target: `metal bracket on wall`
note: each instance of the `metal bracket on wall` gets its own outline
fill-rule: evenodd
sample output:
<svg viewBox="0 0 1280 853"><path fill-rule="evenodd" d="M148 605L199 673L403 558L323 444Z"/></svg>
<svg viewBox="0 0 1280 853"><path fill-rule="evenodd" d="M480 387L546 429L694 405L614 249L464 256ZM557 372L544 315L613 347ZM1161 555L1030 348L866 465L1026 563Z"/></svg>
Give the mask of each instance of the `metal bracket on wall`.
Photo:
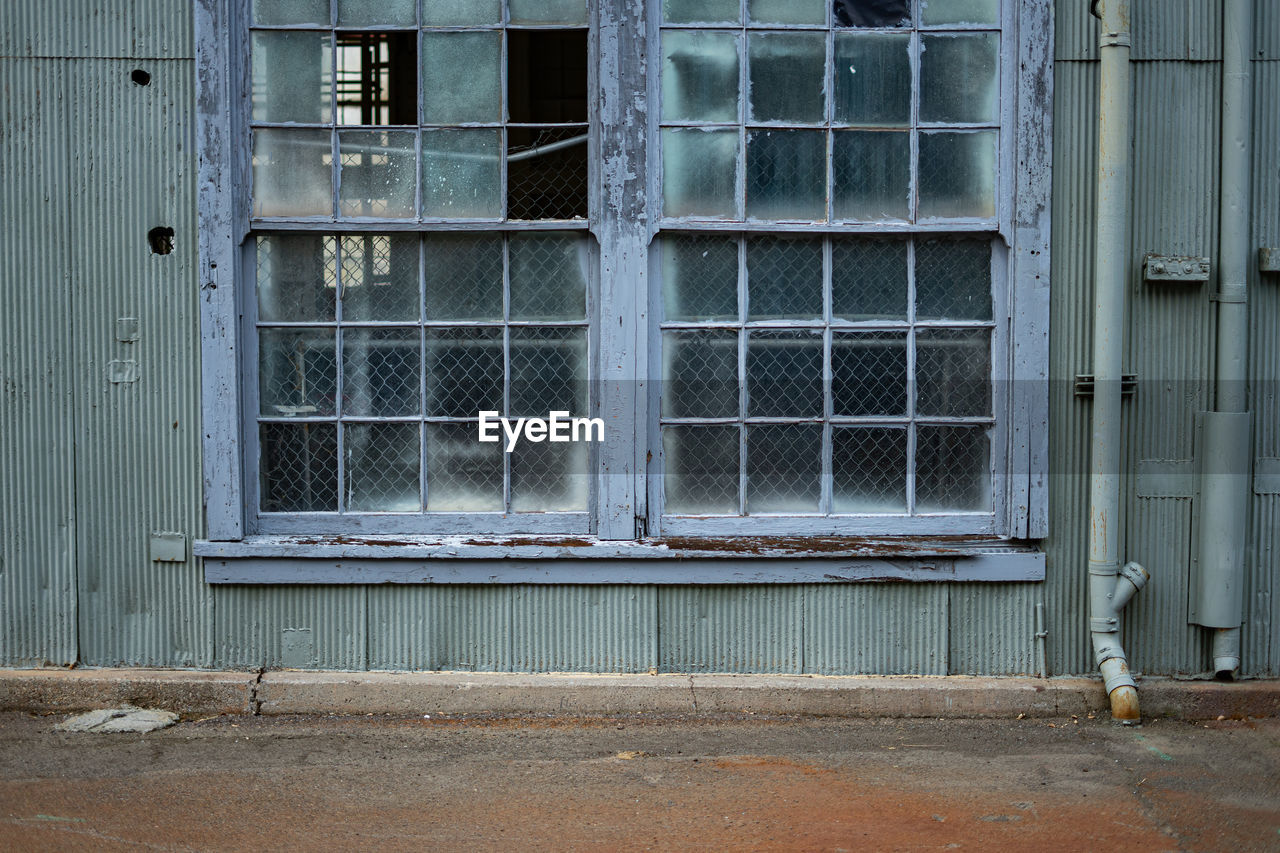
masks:
<svg viewBox="0 0 1280 853"><path fill-rule="evenodd" d="M1165 256L1150 254L1144 257L1143 268L1144 280L1149 283L1163 282L1178 283L1200 283L1209 281L1210 263L1207 257L1187 256Z"/></svg>
<svg viewBox="0 0 1280 853"><path fill-rule="evenodd" d="M1258 249L1258 271L1264 273L1273 273L1280 272L1280 247L1263 247Z"/></svg>
<svg viewBox="0 0 1280 853"><path fill-rule="evenodd" d="M1076 374L1074 381L1074 394L1078 397L1093 397L1095 388L1095 374ZM1122 374L1121 387L1122 397L1131 397L1136 393L1137 385L1137 374Z"/></svg>

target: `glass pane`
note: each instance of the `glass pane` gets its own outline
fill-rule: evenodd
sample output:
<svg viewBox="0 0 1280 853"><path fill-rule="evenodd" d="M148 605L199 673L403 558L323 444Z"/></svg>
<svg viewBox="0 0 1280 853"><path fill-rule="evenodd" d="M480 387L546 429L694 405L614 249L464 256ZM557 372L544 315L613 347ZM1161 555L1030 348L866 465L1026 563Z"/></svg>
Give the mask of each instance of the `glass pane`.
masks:
<svg viewBox="0 0 1280 853"><path fill-rule="evenodd" d="M817 123L825 120L825 36L821 33L751 33L748 40L750 79L750 118L756 122L784 121Z"/></svg>
<svg viewBox="0 0 1280 853"><path fill-rule="evenodd" d="M331 119L332 93L332 37L330 33L253 31L252 36L252 120L266 122L328 123Z"/></svg>
<svg viewBox="0 0 1280 853"><path fill-rule="evenodd" d="M510 263L510 320L580 320L586 317L585 298L590 259L589 241L577 234L551 233L512 234L509 241Z"/></svg>
<svg viewBox="0 0 1280 853"><path fill-rule="evenodd" d="M747 238L746 245L748 319L821 319L823 315L823 247L821 239L771 235Z"/></svg>
<svg viewBox="0 0 1280 853"><path fill-rule="evenodd" d="M255 129L253 133L253 217L330 216L333 210L331 169L332 155L330 130Z"/></svg>
<svg viewBox="0 0 1280 853"><path fill-rule="evenodd" d="M326 26L330 25L330 7L329 0L253 0L253 20L256 25L316 24Z"/></svg>
<svg viewBox="0 0 1280 853"><path fill-rule="evenodd" d="M826 26L826 0L748 0L748 15L750 23L813 25Z"/></svg>
<svg viewBox="0 0 1280 853"><path fill-rule="evenodd" d="M911 23L910 0L834 0L835 21L838 27L865 27L869 28L890 27L909 27Z"/></svg>
<svg viewBox="0 0 1280 853"><path fill-rule="evenodd" d="M740 463L739 428L735 426L677 427L663 428L665 514L718 514L737 515L739 511L739 467Z"/></svg>
<svg viewBox="0 0 1280 853"><path fill-rule="evenodd" d="M833 414L839 416L900 416L906 414L907 396L907 339L905 333L891 332L852 333L833 333L831 357L831 386Z"/></svg>
<svg viewBox="0 0 1280 853"><path fill-rule="evenodd" d="M495 24L501 22L501 0L422 0L422 22L424 26L447 26Z"/></svg>
<svg viewBox="0 0 1280 853"><path fill-rule="evenodd" d="M823 352L821 331L800 331L754 332L749 336L747 357L748 417L820 417L823 413Z"/></svg>
<svg viewBox="0 0 1280 853"><path fill-rule="evenodd" d="M752 219L779 220L824 220L826 216L826 135L825 131L795 130L762 130L748 133L747 142L747 218Z"/></svg>
<svg viewBox="0 0 1280 853"><path fill-rule="evenodd" d="M838 131L833 134L833 213L836 220L880 221L890 219L906 220L909 216L910 155L910 134L905 131Z"/></svg>
<svg viewBox="0 0 1280 853"><path fill-rule="evenodd" d="M522 439L510 454L511 476L511 510L517 512L586 511L590 475L588 469L588 444L583 442L553 443L546 441L538 442Z"/></svg>
<svg viewBox="0 0 1280 853"><path fill-rule="evenodd" d="M663 287L666 320L689 321L736 320L738 316L737 282L738 278L738 250L736 238L724 236L703 236L682 234L664 237L662 243Z"/></svg>
<svg viewBox="0 0 1280 853"><path fill-rule="evenodd" d="M822 445L822 425L762 425L747 427L747 482L746 505L748 514L771 513L815 513L819 511Z"/></svg>
<svg viewBox="0 0 1280 853"><path fill-rule="evenodd" d="M903 513L907 512L906 489L907 463L907 433L905 429L879 428L834 428L832 434L833 513Z"/></svg>
<svg viewBox="0 0 1280 853"><path fill-rule="evenodd" d="M456 234L439 233L424 235L424 246L426 277L425 288L426 316L427 320L501 320L503 316L503 248L501 236L484 234Z"/></svg>
<svg viewBox="0 0 1280 853"><path fill-rule="evenodd" d="M422 216L430 218L497 218L501 216L500 178L500 131L479 129L475 130L427 130L422 132Z"/></svg>
<svg viewBox="0 0 1280 853"><path fill-rule="evenodd" d="M905 240L854 239L834 241L832 249L832 318L851 320L907 319L907 245Z"/></svg>
<svg viewBox="0 0 1280 853"><path fill-rule="evenodd" d="M417 0L338 0L337 9L338 25L354 26L371 25L416 26L417 21L416 10Z"/></svg>
<svg viewBox="0 0 1280 853"><path fill-rule="evenodd" d="M494 512L503 510L504 455L502 442L482 443L477 440L477 425L473 423L450 424L430 423L426 425L427 459L427 512Z"/></svg>
<svg viewBox="0 0 1280 853"><path fill-rule="evenodd" d="M402 424L357 424L344 426L345 484L345 507L350 512L421 512L420 477L420 426L416 423Z"/></svg>
<svg viewBox="0 0 1280 853"><path fill-rule="evenodd" d="M917 427L915 504L916 513L929 513L953 511L992 511L989 434L985 427L927 426Z"/></svg>
<svg viewBox="0 0 1280 853"><path fill-rule="evenodd" d="M667 30L662 33L663 64L662 71L662 117L664 121L736 122L738 117L739 68L738 37L735 33Z"/></svg>
<svg viewBox="0 0 1280 853"><path fill-rule="evenodd" d="M358 131L339 133L340 171L339 205L340 215L354 217L414 217L417 178L416 159L416 134L411 132Z"/></svg>
<svg viewBox="0 0 1280 853"><path fill-rule="evenodd" d="M509 0L510 24L556 24L585 26L587 22L586 17L586 0Z"/></svg>
<svg viewBox="0 0 1280 853"><path fill-rule="evenodd" d="M338 32L337 37L337 100L339 125L417 125L417 40L414 32Z"/></svg>
<svg viewBox="0 0 1280 853"><path fill-rule="evenodd" d="M837 33L834 42L835 94L834 117L836 123L870 126L906 126L910 125L911 93L910 38L907 34Z"/></svg>
<svg viewBox="0 0 1280 853"><path fill-rule="evenodd" d="M336 394L335 332L331 329L259 329L259 379L260 415L269 417L334 415Z"/></svg>
<svg viewBox="0 0 1280 853"><path fill-rule="evenodd" d="M723 130L663 129L661 133L663 152L663 212L665 217L701 217L731 219L736 217L736 181L739 132L735 129Z"/></svg>
<svg viewBox="0 0 1280 853"><path fill-rule="evenodd" d="M333 321L336 289L336 248L334 237L309 234L282 235L256 237L257 257L258 321L263 322L323 322Z"/></svg>
<svg viewBox="0 0 1280 853"><path fill-rule="evenodd" d="M501 328L430 328L426 330L427 417L477 417L480 411L503 411L503 336Z"/></svg>
<svg viewBox="0 0 1280 853"><path fill-rule="evenodd" d="M568 128L508 128L508 218L529 220L546 219L585 219L588 212L587 183L588 128L584 125Z"/></svg>
<svg viewBox="0 0 1280 853"><path fill-rule="evenodd" d="M969 133L921 133L919 139L919 190L918 213L920 219L942 217L970 217L993 218L995 214L995 166L997 134L993 130Z"/></svg>
<svg viewBox="0 0 1280 853"><path fill-rule="evenodd" d="M416 416L420 411L420 339L418 329L390 329L346 328L343 333L343 415L362 417Z"/></svg>
<svg viewBox="0 0 1280 853"><path fill-rule="evenodd" d="M418 237L412 234L345 236L341 238L342 254L342 301L344 321L416 321L419 315L418 258Z"/></svg>
<svg viewBox="0 0 1280 853"><path fill-rule="evenodd" d="M667 23L738 23L741 17L739 0L663 0L663 20Z"/></svg>
<svg viewBox="0 0 1280 853"><path fill-rule="evenodd" d="M973 24L994 24L998 22L999 0L929 0L921 4L922 23L926 26L960 23Z"/></svg>
<svg viewBox="0 0 1280 853"><path fill-rule="evenodd" d="M662 412L664 417L687 418L735 417L739 414L738 333L733 330L698 330L694 331L668 331L663 334L663 384L661 390Z"/></svg>
<svg viewBox="0 0 1280 853"><path fill-rule="evenodd" d="M923 35L920 65L921 84L919 114L921 122L992 123L998 121L998 84L997 65L1000 36L994 32L958 35Z"/></svg>
<svg viewBox="0 0 1280 853"><path fill-rule="evenodd" d="M946 319L987 320L992 319L991 273L991 244L984 240L938 239L919 239L916 243L916 318L929 320Z"/></svg>
<svg viewBox="0 0 1280 853"><path fill-rule="evenodd" d="M423 102L423 116L425 124L448 124L464 122L498 122L501 118L500 102L501 84L500 74L501 58L500 34L496 32L426 32L422 34Z"/></svg>
<svg viewBox="0 0 1280 853"><path fill-rule="evenodd" d="M990 329L974 329L920 329L916 335L916 358L917 414L923 416L946 417L991 416L991 379Z"/></svg>
<svg viewBox="0 0 1280 853"><path fill-rule="evenodd" d="M284 424L269 423L260 425L260 507L262 512L335 512L337 508L338 486L338 467L336 427L331 424Z"/></svg>
<svg viewBox="0 0 1280 853"><path fill-rule="evenodd" d="M578 328L531 328L510 329L510 415L515 416L547 417L550 411L568 411L573 416L585 416L587 409L586 390L587 368L586 331Z"/></svg>

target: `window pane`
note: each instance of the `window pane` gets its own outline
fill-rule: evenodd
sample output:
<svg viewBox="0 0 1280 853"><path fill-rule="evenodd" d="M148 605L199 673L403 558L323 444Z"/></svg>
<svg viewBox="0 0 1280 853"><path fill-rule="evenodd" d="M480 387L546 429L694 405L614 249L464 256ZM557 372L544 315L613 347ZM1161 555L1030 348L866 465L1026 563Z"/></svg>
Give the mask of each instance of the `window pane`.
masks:
<svg viewBox="0 0 1280 853"><path fill-rule="evenodd" d="M836 220L879 221L889 219L906 220L909 214L910 154L910 134L905 131L838 131L833 134L833 214Z"/></svg>
<svg viewBox="0 0 1280 853"><path fill-rule="evenodd" d="M330 22L330 11L329 0L252 0L254 24L263 25L313 24L328 26Z"/></svg>
<svg viewBox="0 0 1280 853"><path fill-rule="evenodd" d="M818 331L772 331L750 333L747 356L748 417L820 417L823 413L823 370L822 333Z"/></svg>
<svg viewBox="0 0 1280 853"><path fill-rule="evenodd" d="M447 424L430 422L426 427L427 457L427 512L494 512L503 510L504 455L502 442L479 443L476 423Z"/></svg>
<svg viewBox="0 0 1280 853"><path fill-rule="evenodd" d="M833 414L839 416L900 416L906 414L907 394L907 338L905 333L891 332L871 332L867 333L834 333L832 337L831 366L832 375L831 384Z"/></svg>
<svg viewBox="0 0 1280 853"><path fill-rule="evenodd" d="M668 331L663 334L663 385L661 390L662 412L664 417L691 418L735 417L739 414L738 333L733 330L694 330L688 331Z"/></svg>
<svg viewBox="0 0 1280 853"><path fill-rule="evenodd" d="M835 122L839 124L906 126L910 124L911 96L910 37L904 34L836 33L834 45L835 103L834 110Z"/></svg>
<svg viewBox="0 0 1280 853"><path fill-rule="evenodd" d="M417 22L416 7L417 0L338 0L337 9L338 25L351 26L374 25L415 26Z"/></svg>
<svg viewBox="0 0 1280 853"><path fill-rule="evenodd" d="M258 318L260 322L323 322L333 321L337 278L335 241L333 237L309 234L287 235L258 236L256 243Z"/></svg>
<svg viewBox="0 0 1280 853"><path fill-rule="evenodd" d="M719 236L676 235L663 238L662 246L665 319L676 321L736 320L738 316L738 243L733 237Z"/></svg>
<svg viewBox="0 0 1280 853"><path fill-rule="evenodd" d="M345 509L354 512L421 512L420 477L420 425L416 423L402 424L357 424L344 426L345 484Z"/></svg>
<svg viewBox="0 0 1280 853"><path fill-rule="evenodd" d="M388 329L346 328L343 333L343 414L360 417L388 417L417 415L420 411L420 338L418 329Z"/></svg>
<svg viewBox="0 0 1280 853"><path fill-rule="evenodd" d="M917 414L924 416L951 417L991 416L991 375L990 330L980 329L920 329L916 335L916 356Z"/></svg>
<svg viewBox="0 0 1280 853"><path fill-rule="evenodd" d="M834 241L832 249L832 318L852 320L907 319L907 244L905 240L854 239Z"/></svg>
<svg viewBox="0 0 1280 853"><path fill-rule="evenodd" d="M252 36L252 120L266 122L327 123L331 120L332 86L332 37L330 33L253 31Z"/></svg>
<svg viewBox="0 0 1280 853"><path fill-rule="evenodd" d="M585 219L588 212L587 182L588 128L584 125L570 128L508 128L508 218L529 220L546 219Z"/></svg>
<svg viewBox="0 0 1280 853"><path fill-rule="evenodd" d="M757 122L783 121L817 123L825 119L825 36L821 33L751 33L748 38L750 78L750 118Z"/></svg>
<svg viewBox="0 0 1280 853"><path fill-rule="evenodd" d="M748 15L750 23L816 25L821 26L826 25L826 0L748 0Z"/></svg>
<svg viewBox="0 0 1280 853"><path fill-rule="evenodd" d="M418 237L411 234L345 236L341 238L342 252L342 301L344 321L416 321L419 317L418 256Z"/></svg>
<svg viewBox="0 0 1280 853"><path fill-rule="evenodd" d="M663 192L664 215L668 217L704 217L731 219L736 217L736 177L739 134L737 130L663 129L661 133L663 150Z"/></svg>
<svg viewBox="0 0 1280 853"><path fill-rule="evenodd" d="M521 440L510 454L511 476L511 510L517 512L585 511L587 507L589 477L588 470L588 444L580 442L558 443Z"/></svg>
<svg viewBox="0 0 1280 853"><path fill-rule="evenodd" d="M739 428L734 426L686 427L676 426L663 429L663 447L665 460L664 491L665 514L734 515L739 514L739 473L740 467Z"/></svg>
<svg viewBox="0 0 1280 853"><path fill-rule="evenodd" d="M999 0L930 0L922 6L922 23L926 26L960 23L975 24L994 24L998 22Z"/></svg>
<svg viewBox="0 0 1280 853"><path fill-rule="evenodd" d="M510 263L510 320L578 320L586 318L585 297L591 255L588 240L577 234L551 233L512 234L509 241Z"/></svg>
<svg viewBox="0 0 1280 853"><path fill-rule="evenodd" d="M510 20L511 24L545 24L586 25L586 0L509 0Z"/></svg>
<svg viewBox="0 0 1280 853"><path fill-rule="evenodd" d="M741 18L739 0L663 0L663 20L668 23L738 23Z"/></svg>
<svg viewBox="0 0 1280 853"><path fill-rule="evenodd" d="M501 0L422 0L422 23L426 26L440 26L496 24L501 21Z"/></svg>
<svg viewBox="0 0 1280 853"><path fill-rule="evenodd" d="M335 344L335 332L331 329L259 329L259 380L260 414L267 417L332 415L335 411L337 380Z"/></svg>
<svg viewBox="0 0 1280 853"><path fill-rule="evenodd" d="M823 315L823 247L821 238L778 236L749 237L746 242L748 319L821 319Z"/></svg>
<svg viewBox="0 0 1280 853"><path fill-rule="evenodd" d="M422 132L422 204L424 217L457 218L497 218L501 216L500 179L500 131L479 129L475 130L427 130Z"/></svg>
<svg viewBox="0 0 1280 853"><path fill-rule="evenodd" d="M998 82L997 67L999 36L995 32L959 35L928 35L922 37L920 100L919 114L921 122L995 123L998 119Z"/></svg>
<svg viewBox="0 0 1280 853"><path fill-rule="evenodd" d="M588 83L588 38L586 30L508 30L507 96L509 121L517 123L585 123L588 119L587 95Z"/></svg>
<svg viewBox="0 0 1280 853"><path fill-rule="evenodd" d="M424 32L422 36L423 99L423 121L428 124L448 124L464 122L496 122L500 120L501 64L500 34L496 32Z"/></svg>
<svg viewBox="0 0 1280 853"><path fill-rule="evenodd" d="M431 328L426 330L427 417L476 417L480 411L503 411L503 334L501 328L461 328L451 329Z"/></svg>
<svg viewBox="0 0 1280 853"><path fill-rule="evenodd" d="M918 319L934 320L940 319L990 320L992 316L991 273L991 244L986 240L918 239L916 243L916 315Z"/></svg>
<svg viewBox="0 0 1280 853"><path fill-rule="evenodd" d="M909 27L911 23L910 0L834 0L835 21L838 27Z"/></svg>
<svg viewBox="0 0 1280 853"><path fill-rule="evenodd" d="M340 215L354 217L415 217L417 179L416 158L416 134L412 132L358 132L339 133L339 147L341 168L339 195Z"/></svg>
<svg viewBox="0 0 1280 853"><path fill-rule="evenodd" d="M762 130L749 133L747 140L747 217L751 219L782 220L824 220L826 211L826 133L822 131L798 130Z"/></svg>
<svg viewBox="0 0 1280 853"><path fill-rule="evenodd" d="M972 217L993 218L995 214L995 166L997 134L994 130L969 133L921 133L919 140L919 191L918 214L920 218L949 217Z"/></svg>
<svg viewBox="0 0 1280 853"><path fill-rule="evenodd" d="M567 411L574 416L586 415L587 342L585 329L575 328L531 328L510 329L510 416L546 417L550 411Z"/></svg>
<svg viewBox="0 0 1280 853"><path fill-rule="evenodd" d="M330 130L315 130L255 129L253 133L253 217L330 216L333 210L331 169L332 155Z"/></svg>
<svg viewBox="0 0 1280 853"><path fill-rule="evenodd" d="M917 430L916 463L916 511L922 513L957 511L992 511L989 432L985 427L919 426Z"/></svg>
<svg viewBox="0 0 1280 853"><path fill-rule="evenodd" d="M907 430L899 428L833 428L832 436L833 513L903 513L907 511L906 488L907 462Z"/></svg>
<svg viewBox="0 0 1280 853"><path fill-rule="evenodd" d="M738 118L739 66L738 36L728 32L666 31L662 35L663 62L662 73L662 117L664 121L736 122Z"/></svg>
<svg viewBox="0 0 1280 853"><path fill-rule="evenodd" d="M338 32L337 37L337 87L338 125L417 125L417 49L416 34L409 32Z"/></svg>
<svg viewBox="0 0 1280 853"><path fill-rule="evenodd" d="M747 510L748 514L771 513L815 513L819 510L822 444L822 425L762 425L747 427Z"/></svg>
<svg viewBox="0 0 1280 853"><path fill-rule="evenodd" d="M503 248L501 236L486 234L456 234L438 233L424 235L426 319L431 320L503 320Z"/></svg>
<svg viewBox="0 0 1280 853"><path fill-rule="evenodd" d="M336 426L329 424L286 424L268 423L260 425L260 506L262 512L333 512L337 511L338 477Z"/></svg>

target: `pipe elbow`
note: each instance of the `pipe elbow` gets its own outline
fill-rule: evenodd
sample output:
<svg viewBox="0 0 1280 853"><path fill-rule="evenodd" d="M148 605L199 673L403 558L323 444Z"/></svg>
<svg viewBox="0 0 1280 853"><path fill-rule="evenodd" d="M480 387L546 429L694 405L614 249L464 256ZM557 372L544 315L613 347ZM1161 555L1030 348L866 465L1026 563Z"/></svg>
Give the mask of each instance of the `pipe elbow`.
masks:
<svg viewBox="0 0 1280 853"><path fill-rule="evenodd" d="M1144 588L1150 579L1150 573L1142 566L1136 562L1130 561L1121 568L1116 578L1111 597L1111 606L1116 615L1122 610L1137 592Z"/></svg>
<svg viewBox="0 0 1280 853"><path fill-rule="evenodd" d="M1124 685L1113 690L1109 695L1112 720L1123 725L1133 725L1139 723L1141 719L1137 689L1132 686Z"/></svg>

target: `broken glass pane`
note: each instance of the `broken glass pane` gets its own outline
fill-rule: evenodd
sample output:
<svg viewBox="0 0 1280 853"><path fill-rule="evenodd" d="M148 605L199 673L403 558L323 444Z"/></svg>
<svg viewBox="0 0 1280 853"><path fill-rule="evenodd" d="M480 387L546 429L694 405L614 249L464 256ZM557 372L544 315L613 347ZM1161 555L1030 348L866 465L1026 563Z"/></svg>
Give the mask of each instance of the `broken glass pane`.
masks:
<svg viewBox="0 0 1280 853"><path fill-rule="evenodd" d="M586 30L509 30L507 36L508 42L507 95L508 121L515 123L583 123L587 122L588 40Z"/></svg>
<svg viewBox="0 0 1280 853"><path fill-rule="evenodd" d="M337 37L337 91L338 125L417 125L417 104L416 39L414 33L394 32L338 32Z"/></svg>
<svg viewBox="0 0 1280 853"><path fill-rule="evenodd" d="M833 0L836 25L840 27L889 28L909 27L911 23L910 8L910 0Z"/></svg>
<svg viewBox="0 0 1280 853"><path fill-rule="evenodd" d="M662 115L664 121L736 122L738 118L739 67L738 38L734 33L686 31L665 31L662 36L663 58L662 81Z"/></svg>
<svg viewBox="0 0 1280 853"><path fill-rule="evenodd" d="M263 122L292 122L318 124L328 123L331 118L332 88L332 37L329 33L309 32L253 31L252 36L252 120Z"/></svg>
<svg viewBox="0 0 1280 853"><path fill-rule="evenodd" d="M586 125L569 127L512 127L508 129L507 218L526 220L553 219L565 220L586 218L588 214L588 129Z"/></svg>
<svg viewBox="0 0 1280 853"><path fill-rule="evenodd" d="M750 78L750 121L769 122L779 121L817 123L825 119L825 36L821 33L751 33L748 39Z"/></svg>

